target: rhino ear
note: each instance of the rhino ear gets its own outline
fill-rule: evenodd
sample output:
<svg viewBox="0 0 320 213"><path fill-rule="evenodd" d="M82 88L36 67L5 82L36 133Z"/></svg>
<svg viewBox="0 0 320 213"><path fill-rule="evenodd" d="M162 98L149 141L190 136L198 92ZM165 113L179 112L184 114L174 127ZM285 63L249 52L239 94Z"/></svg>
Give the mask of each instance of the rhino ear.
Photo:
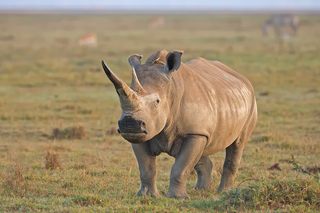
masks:
<svg viewBox="0 0 320 213"><path fill-rule="evenodd" d="M183 52L181 51L172 51L174 52L170 52L167 56L167 67L169 72L172 72L178 70L181 64L181 59Z"/></svg>
<svg viewBox="0 0 320 213"><path fill-rule="evenodd" d="M137 67L141 65L141 63L142 55L134 54L135 55L131 55L128 59L129 64L136 69Z"/></svg>

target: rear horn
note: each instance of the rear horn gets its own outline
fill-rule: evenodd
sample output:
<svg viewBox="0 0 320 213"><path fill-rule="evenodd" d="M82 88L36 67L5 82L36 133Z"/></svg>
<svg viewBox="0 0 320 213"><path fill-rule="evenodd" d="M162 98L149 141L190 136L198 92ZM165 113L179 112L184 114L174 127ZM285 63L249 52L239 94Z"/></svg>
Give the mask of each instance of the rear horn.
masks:
<svg viewBox="0 0 320 213"><path fill-rule="evenodd" d="M140 82L137 76L137 75L136 71L139 66L141 66L141 62L142 56L137 54L130 56L128 59L128 61L132 68L132 75L131 88L137 92L139 94L146 94L146 92Z"/></svg>

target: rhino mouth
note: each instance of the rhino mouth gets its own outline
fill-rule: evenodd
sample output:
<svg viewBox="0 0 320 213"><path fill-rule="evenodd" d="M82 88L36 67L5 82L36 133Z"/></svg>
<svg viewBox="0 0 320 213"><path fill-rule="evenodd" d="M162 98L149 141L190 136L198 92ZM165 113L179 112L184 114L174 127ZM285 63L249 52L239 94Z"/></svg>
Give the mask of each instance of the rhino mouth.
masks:
<svg viewBox="0 0 320 213"><path fill-rule="evenodd" d="M120 131L120 129L117 129L118 133L120 133L122 135L146 135L147 133L147 131L143 129L144 130L138 131Z"/></svg>
<svg viewBox="0 0 320 213"><path fill-rule="evenodd" d="M147 133L147 131L139 132L120 132L118 129L118 131L124 139L125 139L132 143L140 143L145 141L144 138L146 137Z"/></svg>

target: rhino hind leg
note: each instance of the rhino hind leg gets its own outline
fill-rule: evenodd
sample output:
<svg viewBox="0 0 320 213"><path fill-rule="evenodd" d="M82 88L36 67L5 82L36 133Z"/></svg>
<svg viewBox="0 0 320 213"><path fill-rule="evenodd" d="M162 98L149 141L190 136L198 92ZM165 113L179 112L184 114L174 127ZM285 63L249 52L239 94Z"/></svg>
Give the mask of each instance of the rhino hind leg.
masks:
<svg viewBox="0 0 320 213"><path fill-rule="evenodd" d="M226 149L226 155L223 168L223 171L220 184L218 188L218 192L220 192L226 189L228 189L232 187L238 168L240 164L241 159L245 143L245 141L243 141L239 138L229 146Z"/></svg>
<svg viewBox="0 0 320 213"><path fill-rule="evenodd" d="M207 156L202 156L197 164L196 163L195 169L197 173L197 181L196 186L195 188L200 190L203 189L209 189L212 182L212 174L211 176L213 165L209 157Z"/></svg>

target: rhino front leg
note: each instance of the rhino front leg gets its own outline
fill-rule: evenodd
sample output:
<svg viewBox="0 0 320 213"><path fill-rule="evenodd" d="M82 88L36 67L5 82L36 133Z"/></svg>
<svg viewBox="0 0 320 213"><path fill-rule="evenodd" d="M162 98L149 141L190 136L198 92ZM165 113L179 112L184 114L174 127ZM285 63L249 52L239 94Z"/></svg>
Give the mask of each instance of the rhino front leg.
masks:
<svg viewBox="0 0 320 213"><path fill-rule="evenodd" d="M202 156L197 164L196 163L195 169L197 173L198 178L197 179L196 189L209 189L212 181L212 174L211 176L213 164L208 156Z"/></svg>
<svg viewBox="0 0 320 213"><path fill-rule="evenodd" d="M241 159L244 147L244 143L243 143L238 139L228 147L226 149L226 155L223 168L223 171L220 184L218 188L218 192L220 192L231 187L232 187Z"/></svg>
<svg viewBox="0 0 320 213"><path fill-rule="evenodd" d="M201 157L207 142L207 138L203 136L191 135L185 139L179 152L176 157L176 159L171 171L170 178L170 184L169 188L168 197L183 198L188 197L186 190L186 184L187 178Z"/></svg>
<svg viewBox="0 0 320 213"><path fill-rule="evenodd" d="M156 186L156 156L151 155L149 149L148 144L144 143L142 144L132 144L132 147L138 162L140 173L141 187L137 194L139 196L151 195L156 197L159 196L159 193Z"/></svg>

